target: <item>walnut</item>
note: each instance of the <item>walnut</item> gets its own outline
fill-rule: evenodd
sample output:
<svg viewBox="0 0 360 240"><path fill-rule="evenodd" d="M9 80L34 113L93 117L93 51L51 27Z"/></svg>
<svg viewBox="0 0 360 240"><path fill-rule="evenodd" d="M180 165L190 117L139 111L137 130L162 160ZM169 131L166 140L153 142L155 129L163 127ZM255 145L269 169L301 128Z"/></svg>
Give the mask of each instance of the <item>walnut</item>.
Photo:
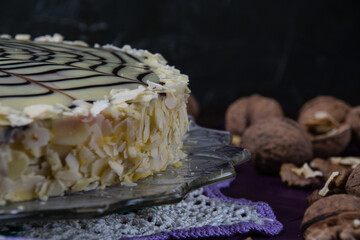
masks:
<svg viewBox="0 0 360 240"><path fill-rule="evenodd" d="M342 237L356 236L353 238L346 238L349 239L358 239L358 229L354 223L360 216L360 198L352 195L344 194L337 194L324 198L320 199L309 206L305 213L301 226L301 229L306 240L321 239L346 239Z"/></svg>
<svg viewBox="0 0 360 240"><path fill-rule="evenodd" d="M360 216L360 212L346 212L344 213L340 213L339 215L330 217L324 220L318 222L308 227L304 234L305 240L335 240L339 239L344 240L353 240L360 239L360 230L353 222Z"/></svg>
<svg viewBox="0 0 360 240"><path fill-rule="evenodd" d="M351 108L348 104L341 100L334 97L328 96L319 96L305 103L300 110L299 118L298 121L301 126L305 126L308 119L313 118L317 112L325 112L329 115L335 120L339 123L343 123L345 120L347 115Z"/></svg>
<svg viewBox="0 0 360 240"><path fill-rule="evenodd" d="M293 163L297 166L301 166L304 162L309 161L312 157L312 146L309 138L299 126L297 123L290 119L284 118L270 118L266 119L260 120L254 124L247 128L242 137L242 145L247 148L252 152L251 164L260 172L270 174L278 174L282 163L287 163L285 162Z"/></svg>
<svg viewBox="0 0 360 240"><path fill-rule="evenodd" d="M199 104L197 100L194 96L195 95L191 94L188 99L187 108L187 110L188 114L192 116L196 119L198 117L200 110Z"/></svg>
<svg viewBox="0 0 360 240"><path fill-rule="evenodd" d="M331 131L326 134L314 136L311 137L311 141L313 145L314 152L314 156L323 157L335 156L341 153L346 147L349 143L351 139L351 133L350 126L348 125L338 125L340 126L332 131Z"/></svg>
<svg viewBox="0 0 360 240"><path fill-rule="evenodd" d="M325 134L328 133L338 127L339 123L332 117L331 117L328 113L324 112L319 111L321 112L316 112L313 118L309 118L305 123L306 130L311 134L316 136L317 135Z"/></svg>
<svg viewBox="0 0 360 240"><path fill-rule="evenodd" d="M236 135L242 136L242 135L247 127L253 124L257 121L265 118L276 117L282 117L283 113L282 109L280 105L276 100L255 94L248 97L244 97L237 100L228 107L225 120L226 130Z"/></svg>
<svg viewBox="0 0 360 240"><path fill-rule="evenodd" d="M310 205L320 199L325 198L319 194L320 189L317 189L315 190L307 197L307 201L309 204Z"/></svg>
<svg viewBox="0 0 360 240"><path fill-rule="evenodd" d="M322 175L322 173L318 171L315 171L311 170L309 166L305 163L302 168L297 168L295 164L289 163L285 163L281 165L280 173L281 179L281 180L286 183L291 187L308 188L315 188L319 186L320 185L320 181L317 177Z"/></svg>
<svg viewBox="0 0 360 240"><path fill-rule="evenodd" d="M248 104L249 100L248 97L244 97L246 98L241 98L237 100L229 106L226 112L225 121L225 126L226 130L235 135L241 136L247 127L248 125L248 120L247 116Z"/></svg>
<svg viewBox="0 0 360 240"><path fill-rule="evenodd" d="M346 118L346 123L350 125L352 132L353 141L354 141L356 145L360 147L360 106L358 106L353 108L352 108Z"/></svg>
<svg viewBox="0 0 360 240"><path fill-rule="evenodd" d="M360 196L360 165L356 165L358 166L353 170L348 179L346 183L346 184L345 188L347 193L352 194L358 196Z"/></svg>
<svg viewBox="0 0 360 240"><path fill-rule="evenodd" d="M315 98L304 104L300 111L298 122L305 130L311 138L312 143L315 156L324 157L335 156L342 152L349 143L351 139L351 133L350 126L344 123L347 114L350 110L350 106L341 100L328 96L322 96Z"/></svg>

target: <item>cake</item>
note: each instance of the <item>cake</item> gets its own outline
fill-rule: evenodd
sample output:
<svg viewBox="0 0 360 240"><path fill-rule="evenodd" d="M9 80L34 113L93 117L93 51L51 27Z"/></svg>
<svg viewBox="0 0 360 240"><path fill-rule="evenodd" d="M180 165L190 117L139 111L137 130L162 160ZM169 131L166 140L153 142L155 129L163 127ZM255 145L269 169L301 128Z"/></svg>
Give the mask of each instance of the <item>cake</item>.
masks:
<svg viewBox="0 0 360 240"><path fill-rule="evenodd" d="M99 189L115 184L132 185L137 180L163 170L168 166L182 164L179 160L185 156L181 149L182 139L188 128L188 120L186 110L186 103L189 95L188 78L173 67L169 66L160 54L153 54L145 50L136 50L127 45L121 48L109 45L89 47L86 43L79 41L64 41L62 35L56 34L52 36L37 37L32 41L28 35L18 35L13 39L7 35L1 35L0 42L0 203L22 201L37 198L45 200L52 196L60 196L70 192Z"/></svg>

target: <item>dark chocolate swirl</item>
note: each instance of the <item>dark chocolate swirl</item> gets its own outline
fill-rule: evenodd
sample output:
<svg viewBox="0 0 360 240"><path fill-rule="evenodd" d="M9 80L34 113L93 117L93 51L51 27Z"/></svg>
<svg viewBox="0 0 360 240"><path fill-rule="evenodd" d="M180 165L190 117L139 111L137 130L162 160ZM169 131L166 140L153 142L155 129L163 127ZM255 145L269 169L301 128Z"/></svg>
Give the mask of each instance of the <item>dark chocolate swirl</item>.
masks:
<svg viewBox="0 0 360 240"><path fill-rule="evenodd" d="M133 89L141 85L145 85L148 80L159 83L159 78L144 62L145 56L135 56L119 50L112 50L100 48L92 48L58 43L40 42L0 39L0 102L7 106L20 110L27 106L34 104L53 104L60 103L69 106L71 106L73 100L79 99L89 101L104 99L104 96L108 96L111 89L118 88L126 88Z"/></svg>

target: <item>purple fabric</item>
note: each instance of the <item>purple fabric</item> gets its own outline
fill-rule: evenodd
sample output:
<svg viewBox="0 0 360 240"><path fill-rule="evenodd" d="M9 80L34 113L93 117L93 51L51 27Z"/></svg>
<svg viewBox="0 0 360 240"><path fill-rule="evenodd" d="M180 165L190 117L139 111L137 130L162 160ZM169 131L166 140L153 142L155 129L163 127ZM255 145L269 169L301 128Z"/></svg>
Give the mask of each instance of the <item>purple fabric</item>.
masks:
<svg viewBox="0 0 360 240"><path fill-rule="evenodd" d="M259 174L251 167L249 163L246 163L236 167L237 172L237 176L235 180L231 182L230 187L222 189L223 194L235 198L245 198L254 201L263 201L268 203L271 207L276 215L278 220L284 225L283 231L278 235L270 239L274 240L304 240L300 231L300 227L303 215L308 205L306 198L313 190L309 190L289 188L286 184L281 181L280 177L272 176L266 176ZM265 240L269 238L254 233L250 236L255 240ZM226 238L226 240L243 240L243 237L233 236Z"/></svg>
<svg viewBox="0 0 360 240"><path fill-rule="evenodd" d="M221 239L237 240L243 239L247 236L251 236L255 240L266 239L271 236L277 236L270 239L282 239L286 240L295 239L302 239L299 228L303 213L307 205L305 198L310 193L307 191L288 188L278 177L271 177L259 175L252 169L248 163L237 166L237 177L232 181L226 181L204 187L205 194L209 197L216 198L226 202L232 202L242 204L253 205L257 212L263 217L274 219L274 221L266 221L264 225L258 225L254 223L247 223L241 222L237 224L226 226L206 226L199 228L173 230L167 233L161 233L143 237L123 238L120 240L157 240L180 239L207 238L219 239L217 237L225 237ZM280 221L283 222L285 227L282 232L283 225L277 220L273 211L268 204L260 201L267 201L272 206ZM6 240L23 240L26 238L10 238Z"/></svg>
<svg viewBox="0 0 360 240"><path fill-rule="evenodd" d="M254 207L261 217L274 219L271 221L265 221L264 225L260 225L250 222L241 222L233 225L211 226L205 226L198 228L183 229L175 230L165 233L153 234L155 235L141 237L123 238L120 240L156 240L179 239L211 237L227 237L237 235L243 235L253 233L269 236L273 236L278 234L282 231L283 225L278 221L269 205L263 202L254 202L242 198L238 199L228 197L222 194L220 189L223 188L229 187L232 181L231 180L204 187L205 194L209 197L219 199L225 202L230 202L245 205L253 205Z"/></svg>

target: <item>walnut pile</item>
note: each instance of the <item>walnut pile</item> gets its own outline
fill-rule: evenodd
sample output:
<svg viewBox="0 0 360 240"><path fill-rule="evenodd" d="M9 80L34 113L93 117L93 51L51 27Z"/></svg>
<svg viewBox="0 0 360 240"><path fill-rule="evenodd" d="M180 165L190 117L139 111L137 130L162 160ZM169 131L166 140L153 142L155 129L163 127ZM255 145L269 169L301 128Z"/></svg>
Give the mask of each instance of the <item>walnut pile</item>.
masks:
<svg viewBox="0 0 360 240"><path fill-rule="evenodd" d="M310 204L320 199L334 194L345 193L345 186L351 173L352 173L354 167L360 164L360 158L352 157L334 157L326 159L315 158L308 164L306 163L300 168L285 162L281 167L280 174L282 181L286 183L289 187L304 188L308 188L312 189L320 187L322 181L325 183L322 189L316 189L307 199Z"/></svg>
<svg viewBox="0 0 360 240"><path fill-rule="evenodd" d="M315 190L307 199L310 205L305 213L301 227L305 240L326 239L330 240L343 239L360 239L360 163L360 158L352 157L333 157L328 159L315 158L310 164L311 169L322 172L323 178L326 182L323 188Z"/></svg>
<svg viewBox="0 0 360 240"><path fill-rule="evenodd" d="M305 214L301 228L305 239L310 240L320 239L325 240L345 239L350 240L360 239L360 157L334 157L341 155L352 139L360 148L360 106L352 108L344 101L330 96L319 96L305 103L300 110L297 123L284 117L281 107L275 100L257 95L253 95L249 97L240 98L229 107L226 114L226 129L235 135L233 139L233 144L248 148L252 153L251 163L258 172L266 174L279 174L282 181L290 187L315 189L307 198L310 205Z"/></svg>
<svg viewBox="0 0 360 240"><path fill-rule="evenodd" d="M352 140L360 148L360 106L352 108L344 101L330 96L319 96L307 102L301 107L297 123L284 117L281 107L275 100L257 95L238 99L226 111L226 129L235 135L232 144L248 148L252 153L251 163L258 172L266 174L279 174L282 181L290 187L315 189L307 198L310 205L305 214L301 227L305 240L331 240L342 239L351 240L360 239L360 157L334 157L341 155Z"/></svg>

